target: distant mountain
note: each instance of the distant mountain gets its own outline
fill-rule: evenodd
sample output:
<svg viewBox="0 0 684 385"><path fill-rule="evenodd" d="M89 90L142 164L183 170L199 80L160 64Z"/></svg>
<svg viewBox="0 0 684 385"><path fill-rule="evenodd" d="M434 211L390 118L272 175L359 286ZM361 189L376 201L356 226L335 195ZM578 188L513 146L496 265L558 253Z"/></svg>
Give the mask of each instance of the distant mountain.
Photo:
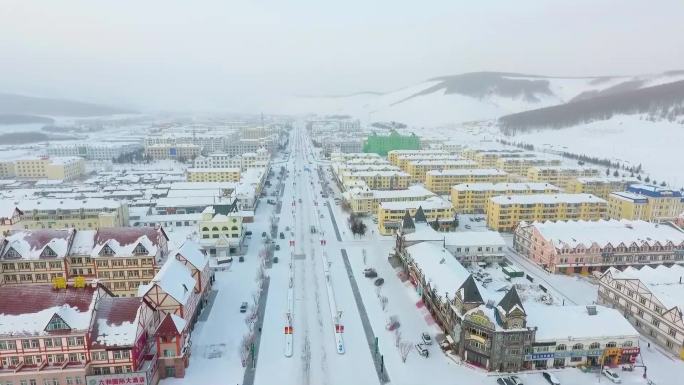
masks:
<svg viewBox="0 0 684 385"><path fill-rule="evenodd" d="M636 81L626 82L589 96L581 98L574 98L571 102L559 105L517 113L501 117L498 121L500 127L507 133L542 128L562 128L597 121L610 119L615 115L623 115L646 114L651 119L667 120L673 122L684 115L684 80L645 88L638 88L642 83Z"/></svg>
<svg viewBox="0 0 684 385"><path fill-rule="evenodd" d="M346 114L368 121L395 121L417 126L433 126L479 120L492 120L512 114L636 90L684 80L684 71L671 71L660 74L637 76L558 77L500 72L477 72L431 78L423 82L389 92L366 92L333 96L327 95L298 97L282 102L280 113Z"/></svg>
<svg viewBox="0 0 684 385"><path fill-rule="evenodd" d="M49 124L55 123L53 119L40 116L19 114L0 114L0 125L26 124L36 123Z"/></svg>
<svg viewBox="0 0 684 385"><path fill-rule="evenodd" d="M36 115L80 117L99 116L130 113L136 112L130 110L102 105L61 99L57 99L34 97L12 94L0 93L0 114Z"/></svg>

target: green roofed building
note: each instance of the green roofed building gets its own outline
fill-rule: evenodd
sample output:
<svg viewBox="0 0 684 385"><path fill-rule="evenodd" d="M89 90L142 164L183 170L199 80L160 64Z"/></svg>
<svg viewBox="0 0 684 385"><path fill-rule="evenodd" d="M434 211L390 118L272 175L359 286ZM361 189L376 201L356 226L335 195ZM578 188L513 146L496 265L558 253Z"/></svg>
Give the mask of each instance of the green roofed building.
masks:
<svg viewBox="0 0 684 385"><path fill-rule="evenodd" d="M420 138L414 134L404 136L399 134L394 130L388 135L378 135L374 133L368 137L364 143L363 150L366 153L376 153L382 156L386 156L389 151L394 150L416 150L420 149Z"/></svg>

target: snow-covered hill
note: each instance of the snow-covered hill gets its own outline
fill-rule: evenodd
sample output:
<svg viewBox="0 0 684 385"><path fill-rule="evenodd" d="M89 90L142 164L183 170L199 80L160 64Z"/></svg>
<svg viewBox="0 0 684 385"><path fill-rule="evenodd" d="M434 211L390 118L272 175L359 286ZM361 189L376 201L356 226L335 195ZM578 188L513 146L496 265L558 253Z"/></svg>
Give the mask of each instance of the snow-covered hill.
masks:
<svg viewBox="0 0 684 385"><path fill-rule="evenodd" d="M505 73L489 72L470 73L436 78L390 92L367 92L344 96L320 96L298 97L285 101L281 107L283 113L349 114L365 121L398 121L418 126L435 126L477 120L488 120L514 113L567 103L576 98L587 98L624 89L631 90L683 80L684 71L674 71L655 75L633 76L616 76L573 78L551 77Z"/></svg>

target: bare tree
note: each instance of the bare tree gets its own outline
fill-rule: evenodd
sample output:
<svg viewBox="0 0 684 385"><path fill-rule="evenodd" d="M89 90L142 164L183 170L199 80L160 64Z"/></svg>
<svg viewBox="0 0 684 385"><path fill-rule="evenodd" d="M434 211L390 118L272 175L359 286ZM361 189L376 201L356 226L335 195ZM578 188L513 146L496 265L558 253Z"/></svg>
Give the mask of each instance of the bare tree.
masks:
<svg viewBox="0 0 684 385"><path fill-rule="evenodd" d="M401 342L399 346L400 355L403 363L405 363L409 354L413 348L413 344L410 342Z"/></svg>
<svg viewBox="0 0 684 385"><path fill-rule="evenodd" d="M394 330L394 334L395 346L399 348L402 342L402 337L401 332L398 328Z"/></svg>
<svg viewBox="0 0 684 385"><path fill-rule="evenodd" d="M251 346L253 340L253 336L251 333L243 336L239 347L240 354L243 367L246 367L247 363L247 359L248 359L250 354Z"/></svg>
<svg viewBox="0 0 684 385"><path fill-rule="evenodd" d="M388 302L388 298L385 296L381 296L380 299L381 306L383 311L386 311L386 309Z"/></svg>
<svg viewBox="0 0 684 385"><path fill-rule="evenodd" d="M259 299L261 294L259 290L254 290L251 295L253 302L254 307L257 307L258 305Z"/></svg>

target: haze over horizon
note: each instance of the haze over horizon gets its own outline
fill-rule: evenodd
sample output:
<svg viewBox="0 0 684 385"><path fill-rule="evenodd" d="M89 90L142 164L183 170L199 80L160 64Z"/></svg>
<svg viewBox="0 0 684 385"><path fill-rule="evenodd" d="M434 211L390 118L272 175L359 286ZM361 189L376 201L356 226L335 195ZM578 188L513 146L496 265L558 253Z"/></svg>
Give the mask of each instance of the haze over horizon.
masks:
<svg viewBox="0 0 684 385"><path fill-rule="evenodd" d="M71 0L57 2L8 0L0 4L0 73L0 92L73 99L150 110L261 112L278 105L280 99L307 94L348 94L363 91L387 91L438 76L479 71L502 71L557 76L634 75L684 68L684 46L673 43L684 34L684 2L672 0L659 2L657 7L645 2L577 0L571 3L553 3L536 0L497 2L438 1L421 7L410 1L365 2L353 0L334 5L302 0L286 2L269 1L240 2L208 1L200 4L180 1L114 2Z"/></svg>

